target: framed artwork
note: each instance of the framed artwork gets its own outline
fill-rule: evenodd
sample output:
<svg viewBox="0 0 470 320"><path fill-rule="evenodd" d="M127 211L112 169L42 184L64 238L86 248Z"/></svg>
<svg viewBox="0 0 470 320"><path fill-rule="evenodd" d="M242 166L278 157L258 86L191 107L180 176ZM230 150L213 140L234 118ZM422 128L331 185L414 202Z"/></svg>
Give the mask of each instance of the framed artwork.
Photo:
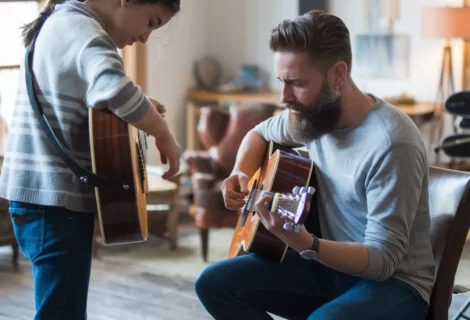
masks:
<svg viewBox="0 0 470 320"><path fill-rule="evenodd" d="M372 78L380 78L407 79L410 75L410 38L408 35L388 34L367 34L365 35L356 35L353 58L353 71L355 67L361 76Z"/></svg>

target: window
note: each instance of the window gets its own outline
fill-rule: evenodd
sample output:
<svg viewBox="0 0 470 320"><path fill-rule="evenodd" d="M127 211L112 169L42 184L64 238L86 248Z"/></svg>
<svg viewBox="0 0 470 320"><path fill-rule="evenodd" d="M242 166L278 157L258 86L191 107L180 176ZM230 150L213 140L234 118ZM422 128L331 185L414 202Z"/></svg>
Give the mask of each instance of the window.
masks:
<svg viewBox="0 0 470 320"><path fill-rule="evenodd" d="M0 39L2 46L0 53L0 154L4 153L4 147L7 137L7 124L9 123L14 107L17 86L19 79L19 66L22 62L24 58L25 49L22 42L20 27L26 23L30 22L37 17L39 10L38 2L32 1L6 1L0 0Z"/></svg>

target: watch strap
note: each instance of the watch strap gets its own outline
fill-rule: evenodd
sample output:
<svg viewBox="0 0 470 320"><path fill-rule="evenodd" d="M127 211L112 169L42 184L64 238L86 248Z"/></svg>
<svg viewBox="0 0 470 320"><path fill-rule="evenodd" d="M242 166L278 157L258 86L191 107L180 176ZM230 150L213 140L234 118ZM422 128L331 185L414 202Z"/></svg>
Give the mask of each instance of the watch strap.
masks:
<svg viewBox="0 0 470 320"><path fill-rule="evenodd" d="M316 253L318 254L319 250L320 242L318 238L313 234L311 234L313 238L313 243L311 249L312 250Z"/></svg>

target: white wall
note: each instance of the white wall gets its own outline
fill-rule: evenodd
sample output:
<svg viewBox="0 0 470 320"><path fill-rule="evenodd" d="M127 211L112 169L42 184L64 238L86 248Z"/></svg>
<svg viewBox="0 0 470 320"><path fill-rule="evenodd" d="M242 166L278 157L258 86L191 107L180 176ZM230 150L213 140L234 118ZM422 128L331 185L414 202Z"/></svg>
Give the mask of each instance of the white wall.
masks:
<svg viewBox="0 0 470 320"><path fill-rule="evenodd" d="M182 10L179 16L164 30L151 35L147 47L147 93L168 107L167 120L178 141L185 147L186 126L185 119L185 101L187 90L194 85L193 68L193 62L207 55L215 56L223 66L225 75L232 75L240 63L253 63L258 64L271 80L273 84L278 85L272 73L273 67L273 60L268 44L269 34L272 28L283 19L295 17L298 10L297 0L182 0ZM160 164L157 151L152 140L149 144L148 159L148 164Z"/></svg>
<svg viewBox="0 0 470 320"><path fill-rule="evenodd" d="M398 0L400 4L399 19L394 22L394 33L410 35L410 78L401 80L381 79L368 79L361 76L354 67L354 56L353 60L352 75L356 83L362 90L370 92L382 97L398 95L405 93L412 96L419 101L435 101L440 77L445 39L422 38L421 33L421 8L428 6L463 6L463 0ZM376 30L369 30L367 21L369 12L363 9L369 0L330 0L330 11L342 18L350 30L353 52L355 48L355 36L360 33L364 34ZM461 90L463 54L462 40L451 40L453 56L453 67L455 90ZM452 132L452 120L450 116L445 114L443 134L444 136ZM429 125L422 127L421 131L426 141L429 137L429 133L432 129ZM432 150L428 150L429 162L433 163L437 158ZM448 162L449 158L441 154L439 162ZM434 145L440 141L434 141Z"/></svg>
<svg viewBox="0 0 470 320"><path fill-rule="evenodd" d="M232 76L240 64L252 63L260 66L269 85L276 91L280 88L274 72L273 57L268 44L270 31L283 19L296 17L298 10L298 2L294 0L183 0L183 9L181 15L173 22L164 38L150 40L148 47L148 93L168 106L168 120L180 143L185 146L185 96L187 91L193 84L193 62L206 55L212 55L220 61L224 69L224 76ZM420 9L424 6L462 6L462 0L400 0L400 18L394 25L394 32L408 34L411 38L411 69L410 78L402 80L378 79L365 79L356 74L353 65L353 76L360 88L381 96L398 95L405 92L420 101L431 101L435 99L442 59L443 39L425 39L421 38ZM330 0L329 11L337 15L344 20L350 30L353 48L355 34L368 32L366 0ZM458 40L453 40L453 59L456 90L460 90L462 58L462 43ZM150 161L155 154L156 150L151 150ZM168 34L173 36L167 41ZM163 43L169 43L166 47Z"/></svg>
<svg viewBox="0 0 470 320"><path fill-rule="evenodd" d="M209 14L210 0L182 0L182 10L167 27L152 34L147 45L147 93L158 100L167 107L167 120L178 141L184 146L185 140L185 99L188 89L194 85L192 72L193 62L201 58L208 52L209 34L209 24L210 18ZM160 164L159 157L152 138L149 143L148 164Z"/></svg>
<svg viewBox="0 0 470 320"><path fill-rule="evenodd" d="M434 101L441 69L443 48L445 39L424 39L421 35L421 8L425 6L462 6L462 0L400 0L400 17L394 25L394 33L410 35L410 78L402 80L378 79L367 79L362 77L355 71L353 58L352 76L360 88L381 96L398 95L404 92L414 97L419 101ZM367 27L367 17L368 13L365 9L366 0L330 0L330 11L340 17L349 28L354 52L355 44L354 38L358 34L371 32ZM458 40L452 40L454 80L456 85L456 90L460 90L461 84L462 54L462 42Z"/></svg>
<svg viewBox="0 0 470 320"><path fill-rule="evenodd" d="M273 72L273 56L269 48L269 36L271 31L278 23L287 18L296 18L298 11L298 0L212 0L210 10L209 50L210 54L217 58L223 66L225 77L231 77L240 64L257 64L261 69L263 77L272 88L278 89L278 82Z"/></svg>
<svg viewBox="0 0 470 320"><path fill-rule="evenodd" d="M268 46L269 33L282 19L293 18L298 14L298 2L293 0L212 0L210 11L210 53L220 60L227 75L232 75L238 65L244 63L255 63L268 72L268 80L274 89L279 88L274 72L272 56ZM393 0L400 1L400 18L394 23L394 32L400 34L406 34L410 36L411 45L410 52L410 60L411 70L409 79L400 80L380 79L367 79L359 76L353 66L353 75L355 80L362 89L370 91L380 96L397 95L405 92L413 96L420 101L432 101L435 97L441 67L444 39L422 39L421 34L421 16L420 11L423 6L462 6L462 0ZM370 32L367 28L367 0L329 0L329 11L343 19L350 31L353 49L355 48L355 35ZM460 89L461 82L462 56L462 42L458 40L452 40L454 75L456 90Z"/></svg>

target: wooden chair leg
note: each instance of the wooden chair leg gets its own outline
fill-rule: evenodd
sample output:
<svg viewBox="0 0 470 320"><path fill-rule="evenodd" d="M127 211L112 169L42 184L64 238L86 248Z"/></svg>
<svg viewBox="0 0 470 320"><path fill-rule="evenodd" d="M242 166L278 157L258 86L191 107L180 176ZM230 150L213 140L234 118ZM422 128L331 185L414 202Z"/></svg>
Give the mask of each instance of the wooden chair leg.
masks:
<svg viewBox="0 0 470 320"><path fill-rule="evenodd" d="M13 251L12 262L13 266L18 266L19 250L19 248L17 244L13 244L12 247Z"/></svg>
<svg viewBox="0 0 470 320"><path fill-rule="evenodd" d="M176 250L177 246L178 227L179 219L178 195L176 192L175 198L171 206L167 220L167 225L169 244L169 249L172 250Z"/></svg>
<svg viewBox="0 0 470 320"><path fill-rule="evenodd" d="M202 255L204 262L207 262L208 254L208 243L209 229L199 228L201 241L201 245Z"/></svg>

